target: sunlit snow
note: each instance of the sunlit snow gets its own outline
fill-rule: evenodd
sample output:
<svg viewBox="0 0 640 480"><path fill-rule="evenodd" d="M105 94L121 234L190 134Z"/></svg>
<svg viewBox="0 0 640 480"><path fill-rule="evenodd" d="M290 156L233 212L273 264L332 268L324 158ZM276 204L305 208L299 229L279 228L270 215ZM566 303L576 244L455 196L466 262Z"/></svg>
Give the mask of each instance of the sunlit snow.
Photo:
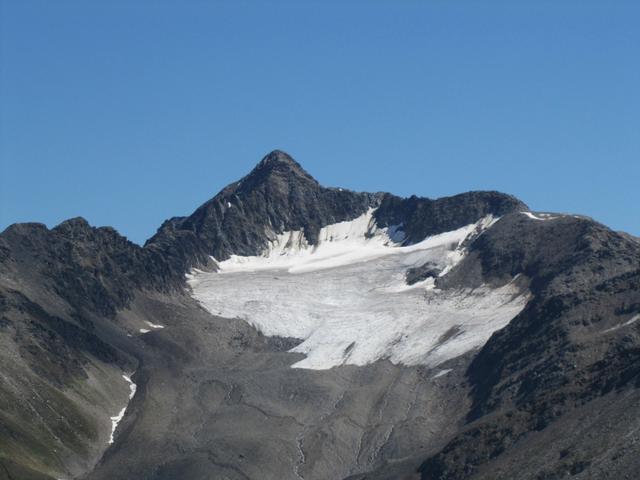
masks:
<svg viewBox="0 0 640 480"><path fill-rule="evenodd" d="M127 403L116 416L111 416L112 428L108 443L113 445L114 439L114 435L117 427L119 423L123 418L127 408L128 404L135 395L137 386L131 379L129 375L122 375L123 378L128 382L130 390L129 399Z"/></svg>
<svg viewBox="0 0 640 480"><path fill-rule="evenodd" d="M449 373L453 370L451 369L444 369L439 371L434 375L433 375L432 379L436 379L448 374Z"/></svg>
<svg viewBox="0 0 640 480"><path fill-rule="evenodd" d="M151 328L151 330L147 328L142 328L138 331L142 334L148 333L153 330L161 329L165 328L163 325L155 324L149 321L145 321L145 324Z"/></svg>
<svg viewBox="0 0 640 480"><path fill-rule="evenodd" d="M614 331L619 329L623 327L631 325L640 320L640 314L637 314L628 320L618 325L611 328L606 329L601 333L606 333Z"/></svg>
<svg viewBox="0 0 640 480"><path fill-rule="evenodd" d="M553 220L561 217L562 215L546 213L539 213L535 214L529 211L523 211L522 214L530 218L531 219L541 221L549 220ZM576 217L579 218L581 217Z"/></svg>
<svg viewBox="0 0 640 480"><path fill-rule="evenodd" d="M231 318L237 317L245 320L267 335L299 338L304 341L291 351L305 353L306 357L292 366L300 368L325 369L344 364L364 365L385 358L395 363L437 365L484 344L493 332L505 326L525 305L528 296L511 283L497 290L483 287L472 290L438 290L432 277L413 285L407 285L405 279L406 269L430 262L445 273L464 257L463 241L470 236L479 235L496 221L491 216L457 230L429 237L417 244L401 247L403 237L402 226L376 229L371 210L357 219L328 226L321 230L318 245L310 248L300 230L273 236L270 246L262 256L248 257L234 256L219 264L218 272L193 271L188 277L194 296L213 314Z"/></svg>

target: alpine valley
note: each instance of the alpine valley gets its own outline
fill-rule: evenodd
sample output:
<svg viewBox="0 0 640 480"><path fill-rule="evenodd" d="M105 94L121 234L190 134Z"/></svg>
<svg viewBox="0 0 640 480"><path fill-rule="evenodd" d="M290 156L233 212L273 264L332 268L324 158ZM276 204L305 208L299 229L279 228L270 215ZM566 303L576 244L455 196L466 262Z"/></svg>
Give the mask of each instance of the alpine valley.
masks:
<svg viewBox="0 0 640 480"><path fill-rule="evenodd" d="M449 480L637 479L640 467L640 240L579 215L533 212L515 197L497 192L470 192L435 200L323 187L286 153L273 150L244 178L228 186L187 217L170 218L142 248L108 227L93 228L82 218L70 219L51 229L38 223L12 224L0 236L0 479L5 480L260 480L406 479Z"/></svg>

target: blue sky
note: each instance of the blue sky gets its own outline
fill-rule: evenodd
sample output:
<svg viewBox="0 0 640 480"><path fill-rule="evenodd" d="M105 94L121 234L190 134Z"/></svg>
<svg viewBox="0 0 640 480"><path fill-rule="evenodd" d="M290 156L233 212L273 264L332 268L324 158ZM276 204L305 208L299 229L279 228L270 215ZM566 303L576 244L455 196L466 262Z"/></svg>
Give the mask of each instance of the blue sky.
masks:
<svg viewBox="0 0 640 480"><path fill-rule="evenodd" d="M135 242L144 242L167 217L188 214L227 184L245 174L269 151L277 147L289 152L324 185L436 197L474 189L496 189L517 195L534 209L587 214L608 225L640 236L640 2L624 1L322 1L66 1L0 0L0 230L17 221L40 221L52 226L66 218L81 215L95 225L112 225Z"/></svg>

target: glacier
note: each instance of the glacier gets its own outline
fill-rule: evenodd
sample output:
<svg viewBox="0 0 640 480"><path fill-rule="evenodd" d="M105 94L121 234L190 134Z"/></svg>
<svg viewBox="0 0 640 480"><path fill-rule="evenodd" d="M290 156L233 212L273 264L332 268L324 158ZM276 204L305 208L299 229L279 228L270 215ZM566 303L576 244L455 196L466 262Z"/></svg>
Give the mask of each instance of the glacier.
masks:
<svg viewBox="0 0 640 480"><path fill-rule="evenodd" d="M431 263L444 275L464 257L466 243L492 226L497 219L490 216L456 230L429 237L416 244L404 245L403 225L381 228L375 226L374 209L355 219L321 228L317 245L309 246L302 231L280 233L266 232L270 241L267 249L259 256L233 256L219 263L217 272L205 272L194 269L187 277L193 296L211 313L222 317L243 319L268 336L292 337L302 341L290 351L305 354L305 358L293 364L293 368L326 369L345 364L365 365L384 358L396 363L434 367L483 345L494 332L503 327L524 308L530 295L513 281L499 288L484 286L473 289L437 289L433 276L410 286L405 279L407 269Z"/></svg>

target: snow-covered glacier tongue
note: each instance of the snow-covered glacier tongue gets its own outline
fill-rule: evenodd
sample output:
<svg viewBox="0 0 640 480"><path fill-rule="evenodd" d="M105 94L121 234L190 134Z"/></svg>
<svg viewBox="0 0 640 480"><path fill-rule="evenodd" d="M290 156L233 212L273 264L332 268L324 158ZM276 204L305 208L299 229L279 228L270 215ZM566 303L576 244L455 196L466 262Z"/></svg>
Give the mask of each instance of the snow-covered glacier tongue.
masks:
<svg viewBox="0 0 640 480"><path fill-rule="evenodd" d="M406 270L429 263L442 277L463 258L465 241L479 235L497 220L491 215L459 229L429 237L417 244L403 245L402 225L381 229L376 227L372 209L356 219L327 226L320 231L318 245L308 246L302 231L294 231L272 236L269 248L260 256L247 257L233 256L220 263L218 272L193 271L188 277L194 297L212 314L245 320L267 335L298 338L304 340L291 351L305 354L306 358L294 364L296 368L326 369L343 364L364 365L382 359L409 365L422 364L433 367L483 345L493 332L503 327L524 308L529 296L512 282L500 288L452 289L442 290L435 287L433 276L409 286L406 281Z"/></svg>

